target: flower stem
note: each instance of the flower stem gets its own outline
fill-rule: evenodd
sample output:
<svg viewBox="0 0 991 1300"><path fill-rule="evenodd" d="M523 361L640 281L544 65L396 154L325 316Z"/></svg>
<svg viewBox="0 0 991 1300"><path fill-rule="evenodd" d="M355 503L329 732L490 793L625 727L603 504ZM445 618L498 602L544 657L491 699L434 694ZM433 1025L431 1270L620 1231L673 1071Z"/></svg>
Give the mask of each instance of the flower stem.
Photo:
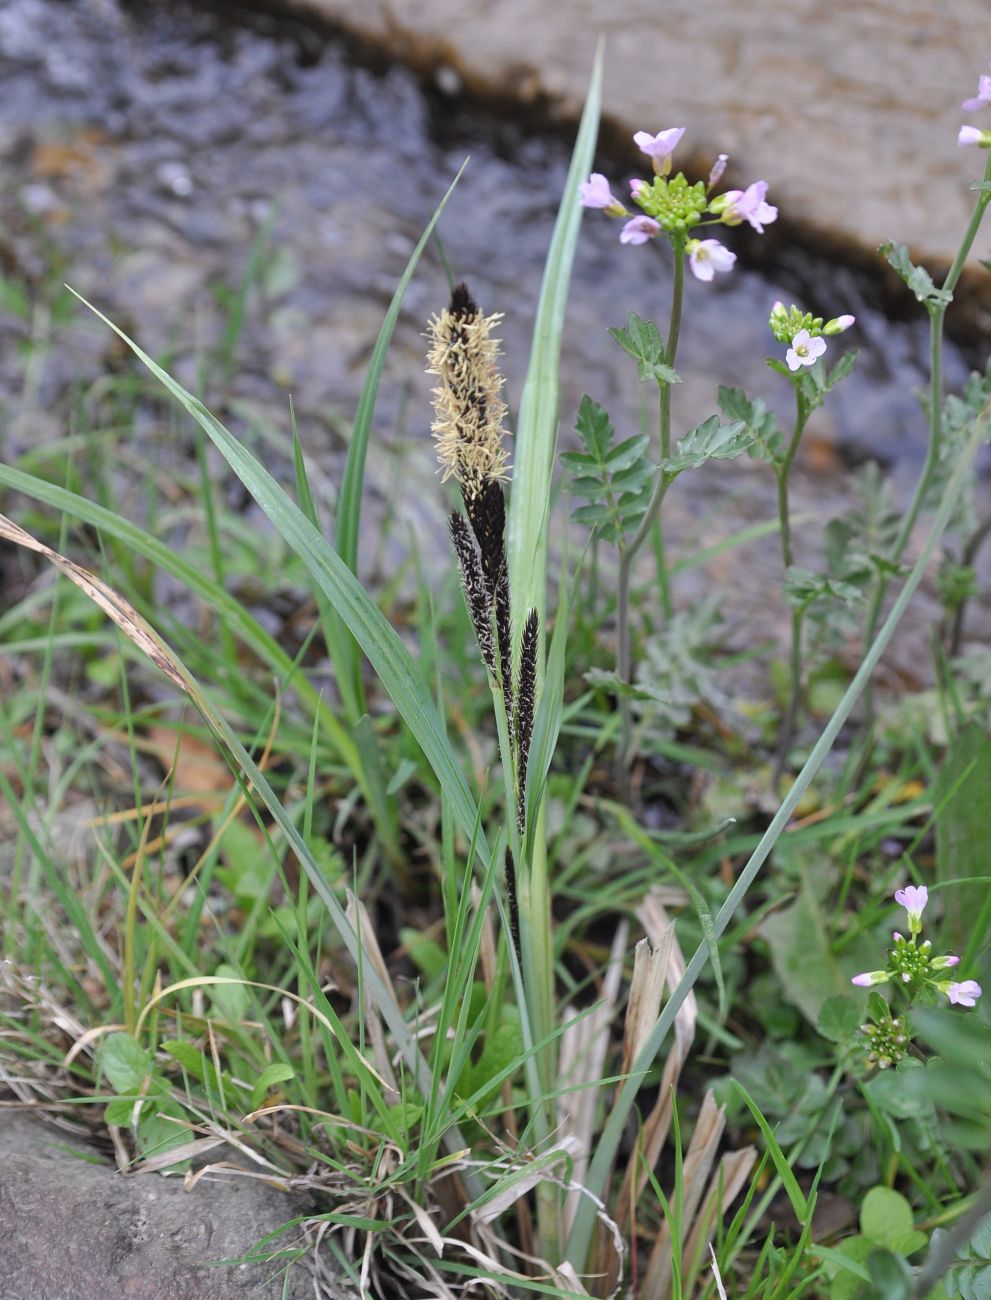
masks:
<svg viewBox="0 0 991 1300"><path fill-rule="evenodd" d="M943 368L943 339L945 315L949 305L949 301L934 301L927 304L930 320L930 378L928 404L930 437L925 461L910 505L904 516L890 556L892 563L898 564L904 554L939 462L942 446ZM952 294L961 275L991 198L991 192L983 190L979 191L975 208L958 251L942 286L945 292ZM875 584L865 632L865 647L871 643L878 623L888 584L888 574L879 574ZM873 691L869 689L864 698L868 721L873 713ZM984 183L991 181L991 153L989 153L984 175Z"/></svg>
<svg viewBox="0 0 991 1300"><path fill-rule="evenodd" d="M629 601L632 566L638 552L656 524L659 556L664 567L664 548L660 512L663 500L672 479L662 468L659 474L645 514L629 542L620 548L617 605L617 646L616 669L620 682L625 685L632 682L632 666ZM677 354L683 305L684 277L684 253L676 247L671 309L665 355L666 364L673 367ZM619 701L621 727L616 766L621 786L625 783L625 773L631 741L632 717L629 699L621 695ZM662 461L670 457L671 439L670 408L670 384L658 381L660 453ZM664 617L670 618L670 593L665 566L658 577L664 598Z"/></svg>
<svg viewBox="0 0 991 1300"><path fill-rule="evenodd" d="M805 609L801 607L792 611L791 626L789 697L779 734L775 760L775 784L781 779L801 710L802 684L802 633ZM783 459L776 468L779 529L783 562L786 573L793 563L793 554L790 525L789 476L810 411L800 389L796 387L796 417L792 436Z"/></svg>

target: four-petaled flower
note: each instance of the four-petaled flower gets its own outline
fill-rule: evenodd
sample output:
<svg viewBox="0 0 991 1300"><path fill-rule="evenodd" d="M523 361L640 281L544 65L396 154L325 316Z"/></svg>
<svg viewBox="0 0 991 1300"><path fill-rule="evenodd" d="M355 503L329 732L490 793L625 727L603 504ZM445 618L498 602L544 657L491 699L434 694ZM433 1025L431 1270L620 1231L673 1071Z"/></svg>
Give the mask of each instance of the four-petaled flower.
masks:
<svg viewBox="0 0 991 1300"><path fill-rule="evenodd" d="M776 220L779 210L766 202L767 185L766 181L757 181L748 186L746 190L731 190L720 196L711 207L713 211L718 211L724 223L734 225L746 221L759 233L763 233L765 224L770 224Z"/></svg>
<svg viewBox="0 0 991 1300"><path fill-rule="evenodd" d="M962 108L967 112L991 105L991 76L983 74L979 76L978 91L976 96L963 101Z"/></svg>
<svg viewBox="0 0 991 1300"><path fill-rule="evenodd" d="M581 206L592 209L605 210L617 215L624 214L626 210L611 192L607 178L603 175L598 173L592 173L588 181L579 183L579 193Z"/></svg>
<svg viewBox="0 0 991 1300"><path fill-rule="evenodd" d="M808 367L814 364L818 357L825 353L827 346L825 340L819 336L814 337L804 328L796 334L786 354L786 361L789 369L794 372L804 366Z"/></svg>
<svg viewBox="0 0 991 1300"><path fill-rule="evenodd" d="M671 155L685 133L685 128L671 128L653 135L644 131L639 131L634 134L634 142L640 150L652 159L655 173L665 176L671 169Z"/></svg>
<svg viewBox="0 0 991 1300"><path fill-rule="evenodd" d="M638 245L645 243L659 233L661 228L658 222L652 218L642 215L633 218L624 225L620 233L620 243Z"/></svg>
<svg viewBox="0 0 991 1300"><path fill-rule="evenodd" d="M975 980L969 979L964 981L950 983L946 989L950 1003L967 1007L974 1007L977 998L981 996L982 990L980 985Z"/></svg>
<svg viewBox="0 0 991 1300"><path fill-rule="evenodd" d="M906 909L908 917L910 934L918 934L921 930L921 916L928 902L928 891L926 887L910 885L896 891L894 896L897 903Z"/></svg>
<svg viewBox="0 0 991 1300"><path fill-rule="evenodd" d="M694 276L701 281L711 282L716 272L725 273L731 270L736 260L736 255L714 239L700 240L693 239L685 246L689 257L689 267Z"/></svg>

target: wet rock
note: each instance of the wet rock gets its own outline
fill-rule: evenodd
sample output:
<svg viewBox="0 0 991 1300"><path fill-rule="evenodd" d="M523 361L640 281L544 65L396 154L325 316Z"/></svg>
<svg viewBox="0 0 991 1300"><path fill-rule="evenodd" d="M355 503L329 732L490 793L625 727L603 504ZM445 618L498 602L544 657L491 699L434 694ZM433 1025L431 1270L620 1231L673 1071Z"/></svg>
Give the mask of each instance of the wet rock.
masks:
<svg viewBox="0 0 991 1300"><path fill-rule="evenodd" d="M986 0L955 0L952 5L933 5L930 0L835 0L828 4L781 5L777 0L666 0L585 0L551 6L539 0L492 0L484 5L466 5L460 0L425 0L416 6L392 4L355 5L345 0L275 0L278 7L321 16L437 79L456 77L470 90L518 102L541 101L549 118L575 116L581 107L599 35L607 38L603 113L626 134L684 124L690 128L680 158L694 157L699 172L706 172L716 152L729 152L737 181L765 177L790 224L804 228L804 237L871 253L879 242L894 236L938 263L951 260L973 204L967 183L983 169L983 154L958 155L955 133L964 120L960 100L973 95L989 54L976 35L987 30ZM988 256L987 234L973 256Z"/></svg>
<svg viewBox="0 0 991 1300"><path fill-rule="evenodd" d="M258 0L269 12L205 5L129 6L118 0L7 0L0 23L0 252L36 293L68 281L159 358L290 482L288 396L329 519L351 418L379 327L410 251L466 155L472 156L440 222L445 256L455 278L467 277L485 311L502 311L507 399L515 412L526 371L531 323L567 166L572 131L544 133L535 117L478 106L446 73L426 87L403 67L362 66L352 48L313 24L287 20L283 0ZM718 384L739 385L790 421L790 389L765 363L776 350L766 321L778 297L826 315L851 312L858 325L834 346L859 348L857 366L812 425L794 474L793 508L808 520L797 536L797 563L817 568L823 527L851 498L841 463L882 457L907 501L924 454L926 423L914 394L926 382L926 317L903 290L904 319L891 320L872 280L779 235L770 261L754 262L770 244L745 228L725 233L740 258L733 274L709 285L688 283L672 415L677 436L714 412ZM447 279L436 248L428 247L405 297L380 387L369 451L359 572L371 586L400 569L412 544L450 573L444 506L429 435L431 379L423 373L424 322L447 301ZM638 429L647 395L607 332L632 310L666 328L672 265L662 248L620 248L615 224L590 212L577 247L561 365L561 441L567 446L582 393L605 405L622 437ZM664 505L672 556L727 539L775 513L774 481L766 467L743 460L683 476ZM679 607L720 581L726 590L724 611L744 647L787 621L776 541L766 539L727 551L718 566L683 574L674 585ZM63 419L76 384L141 372L98 320L76 308L55 346L36 339L31 406ZM187 425L140 407L131 449L182 482L195 445ZM23 352L32 323L0 315L0 411L16 421L23 403ZM584 0L584 20L569 9L561 47L533 67L584 83L598 1ZM714 114L733 83L744 82L743 108L779 93L749 79L750 47L712 64ZM58 40L74 48L92 75L68 111L59 79L49 74L45 52ZM987 335L972 331L965 344L947 347L944 371L951 392L987 357ZM115 482L117 508L137 520L146 508L147 480L123 458ZM650 75L651 117L686 106L711 111ZM843 87L816 106L830 132L847 121ZM491 43L490 68L509 67L520 24ZM713 11L686 19L706 68L715 56L702 37ZM808 193L828 204L845 183L826 170ZM437 67L452 68L466 23L451 13L452 46ZM636 87L621 58L610 75L611 94ZM650 29L656 18L619 0L618 16ZM47 211L26 221L24 208L43 183ZM523 19L528 7L498 0L491 12ZM475 9L471 32L489 31L490 9ZM189 530L177 522L167 540L186 547ZM601 164L620 180L624 164L618 153ZM244 510L242 491L228 479L228 502ZM746 134L753 124L741 107L732 130ZM811 16L803 40L827 40ZM946 88L950 107L973 88ZM457 64L468 92L481 84ZM934 87L912 84L925 104ZM177 194L174 180L186 176L190 192ZM900 235L904 204L890 214ZM617 21L620 54L629 36ZM931 601L919 620L939 617ZM370 29L378 18L351 14ZM794 32L780 54L798 48Z"/></svg>
<svg viewBox="0 0 991 1300"><path fill-rule="evenodd" d="M123 1176L71 1136L26 1117L0 1112L0 1300L235 1300L270 1300L274 1297L314 1297L313 1282L302 1265L291 1269L287 1290L283 1292L283 1265L259 1263L216 1264L246 1254L260 1238L300 1212L299 1202L255 1179L233 1177L209 1182L204 1178L187 1194L181 1182L156 1175Z"/></svg>

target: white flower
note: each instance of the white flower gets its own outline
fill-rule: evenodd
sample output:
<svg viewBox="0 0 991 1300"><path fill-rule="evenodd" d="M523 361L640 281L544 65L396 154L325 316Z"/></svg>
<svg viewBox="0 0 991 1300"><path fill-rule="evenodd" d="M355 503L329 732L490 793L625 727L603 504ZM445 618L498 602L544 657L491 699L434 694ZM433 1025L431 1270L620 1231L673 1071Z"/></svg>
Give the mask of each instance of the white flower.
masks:
<svg viewBox="0 0 991 1300"><path fill-rule="evenodd" d="M950 983L946 989L950 1003L967 1007L974 1007L977 998L981 996L982 990L980 985L975 980L967 980L960 982Z"/></svg>
<svg viewBox="0 0 991 1300"><path fill-rule="evenodd" d="M825 341L821 336L812 337L808 330L803 329L796 334L786 354L786 361L789 369L794 372L799 370L802 366L808 367L813 365L819 356L823 355L826 351L827 346Z"/></svg>
<svg viewBox="0 0 991 1300"><path fill-rule="evenodd" d="M711 282L716 272L725 273L731 271L736 260L736 255L727 249L718 240L710 239L700 241L694 239L687 242L686 249L688 253L690 269L695 277L704 282Z"/></svg>

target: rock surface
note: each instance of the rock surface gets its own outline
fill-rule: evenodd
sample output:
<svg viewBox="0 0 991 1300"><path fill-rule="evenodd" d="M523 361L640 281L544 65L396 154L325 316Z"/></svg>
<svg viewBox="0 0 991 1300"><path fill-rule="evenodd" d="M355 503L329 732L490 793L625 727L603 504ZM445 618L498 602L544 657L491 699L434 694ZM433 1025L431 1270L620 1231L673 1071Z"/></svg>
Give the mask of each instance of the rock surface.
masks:
<svg viewBox="0 0 991 1300"><path fill-rule="evenodd" d="M765 177L785 219L810 239L868 252L893 235L932 262L951 260L974 201L966 183L981 172L985 155L972 149L963 157L954 142L961 122L991 127L991 114L964 114L959 103L973 95L991 52L987 0L871 0L797 0L784 6L776 0L664 0L575 0L563 6L536 0L495 0L467 5L463 0L423 0L415 6L381 0L356 6L347 0L281 0L281 7L319 15L436 77L438 84L544 104L554 116L572 117L581 108L598 36L607 38L603 113L624 133L687 125L682 156L705 173L717 151L729 152L736 181ZM988 256L989 240L984 234L973 257Z"/></svg>
<svg viewBox="0 0 991 1300"><path fill-rule="evenodd" d="M313 1284L301 1266L291 1270L287 1290L283 1291L283 1265L259 1263L218 1266L215 1261L239 1258L261 1238L300 1212L298 1201L255 1179L233 1177L209 1182L203 1177L188 1194L180 1181L147 1174L128 1178L102 1162L78 1139L15 1113L0 1116L0 1300L235 1300L271 1300L275 1297L314 1297Z"/></svg>

